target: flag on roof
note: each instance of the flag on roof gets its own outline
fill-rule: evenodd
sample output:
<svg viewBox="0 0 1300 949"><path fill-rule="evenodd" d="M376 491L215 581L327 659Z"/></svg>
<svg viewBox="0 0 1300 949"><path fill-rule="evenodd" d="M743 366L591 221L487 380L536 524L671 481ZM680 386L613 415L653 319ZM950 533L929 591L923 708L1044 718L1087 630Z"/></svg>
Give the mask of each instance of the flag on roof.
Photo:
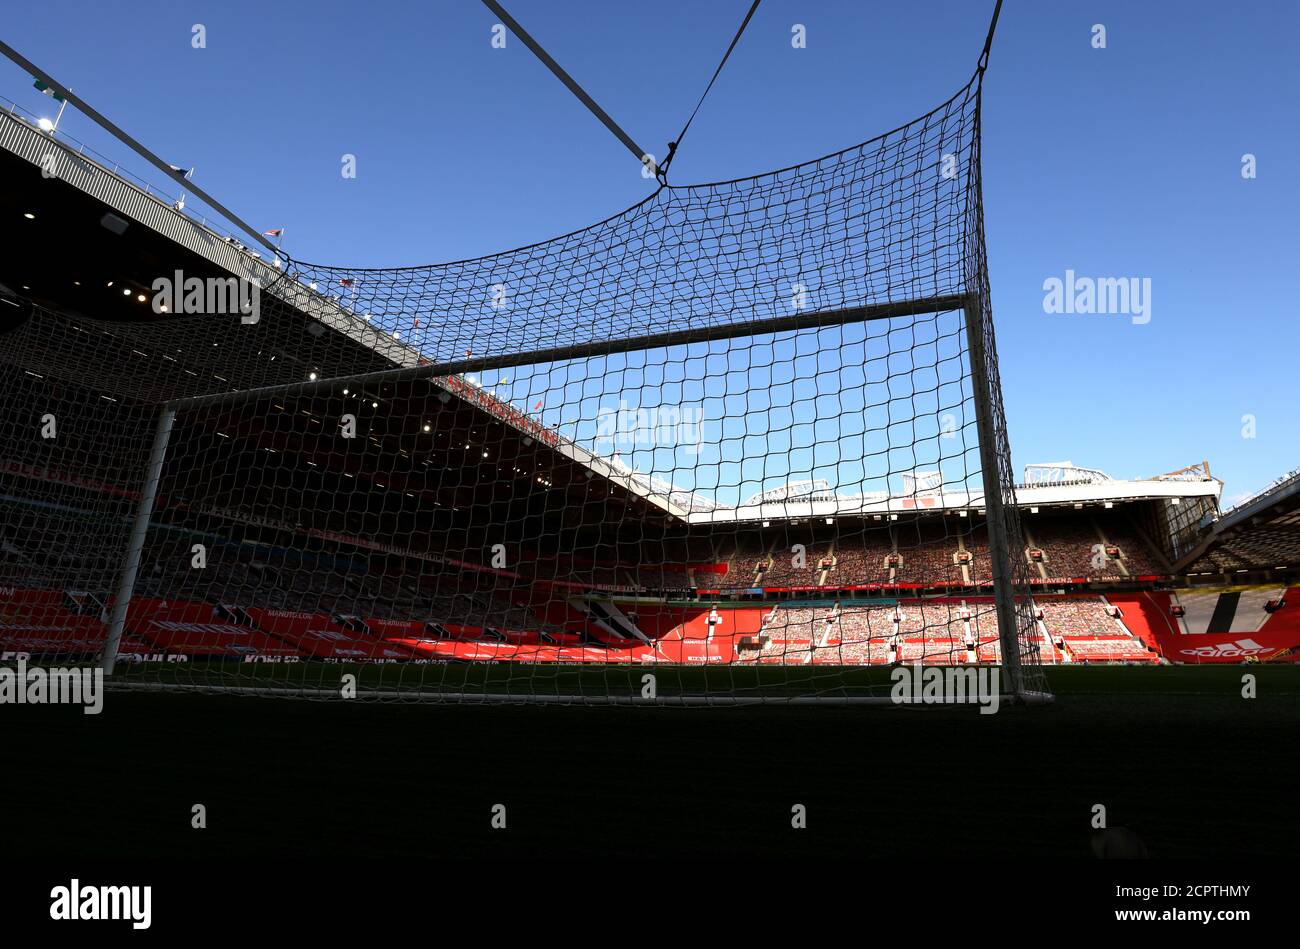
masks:
<svg viewBox="0 0 1300 949"><path fill-rule="evenodd" d="M355 281L351 278L341 278L339 281L340 285L347 287L352 287Z"/></svg>
<svg viewBox="0 0 1300 949"><path fill-rule="evenodd" d="M278 228L269 230L263 232L263 236L273 237L277 237L281 236L283 232L283 228Z"/></svg>
<svg viewBox="0 0 1300 949"><path fill-rule="evenodd" d="M175 173L188 180L196 168L185 169L173 164L169 164L168 167Z"/></svg>
<svg viewBox="0 0 1300 949"><path fill-rule="evenodd" d="M66 98L53 87L39 79L35 79L33 85L37 90L48 96L50 96L57 101L64 102Z"/></svg>

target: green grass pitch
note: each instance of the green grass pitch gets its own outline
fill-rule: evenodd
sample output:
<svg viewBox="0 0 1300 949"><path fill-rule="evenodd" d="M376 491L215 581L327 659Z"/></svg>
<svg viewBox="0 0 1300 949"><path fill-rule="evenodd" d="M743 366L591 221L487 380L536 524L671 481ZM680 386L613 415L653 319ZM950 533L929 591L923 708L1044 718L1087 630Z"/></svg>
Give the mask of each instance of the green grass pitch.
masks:
<svg viewBox="0 0 1300 949"><path fill-rule="evenodd" d="M860 859L914 857L1090 857L1091 809L1102 803L1112 824L1132 828L1156 857L1292 856L1300 847L1300 830L1293 818L1300 768L1293 743L1300 717L1300 666L1048 668L1054 704L981 716L972 708L762 707L706 709L307 701L184 693L110 692L99 717L68 707L11 706L1 709L10 739L8 772L1 793L13 846L56 847L61 854L131 857L566 856L836 855ZM602 689L613 669L563 668L566 683ZM466 666L467 681L493 686L493 677L522 670ZM701 687L700 676L740 671L690 669L667 688ZM491 829L491 807L506 804L508 829ZM208 829L189 827L194 803L207 807ZM790 828L791 807L807 807L807 829ZM1258 697L1242 698L1242 675L1257 675ZM344 666L295 671L336 678Z"/></svg>

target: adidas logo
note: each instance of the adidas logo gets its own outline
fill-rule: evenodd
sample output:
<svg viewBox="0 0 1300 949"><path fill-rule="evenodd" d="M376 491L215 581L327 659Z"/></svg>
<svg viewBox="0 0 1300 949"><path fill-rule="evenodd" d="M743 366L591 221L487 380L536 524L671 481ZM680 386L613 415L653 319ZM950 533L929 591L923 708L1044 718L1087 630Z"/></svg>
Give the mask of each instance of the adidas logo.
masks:
<svg viewBox="0 0 1300 949"><path fill-rule="evenodd" d="M1180 650L1181 654L1207 658L1240 657L1256 655L1267 650L1262 646L1251 639L1247 638L1239 640L1234 643L1223 643Z"/></svg>

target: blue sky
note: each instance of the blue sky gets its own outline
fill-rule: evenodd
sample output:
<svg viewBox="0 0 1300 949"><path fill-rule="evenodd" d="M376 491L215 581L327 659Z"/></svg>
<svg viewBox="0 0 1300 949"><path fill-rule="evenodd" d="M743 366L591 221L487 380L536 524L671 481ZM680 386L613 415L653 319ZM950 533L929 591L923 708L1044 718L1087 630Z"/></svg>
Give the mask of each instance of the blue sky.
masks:
<svg viewBox="0 0 1300 949"><path fill-rule="evenodd" d="M1300 66L1293 50L1300 9L1294 2L1006 2L984 93L984 186L993 300L1015 463L1068 459L1124 477L1150 475L1208 458L1231 499L1300 464L1295 276L1299 238ZM492 14L475 0L412 3L50 2L8 8L3 37L171 162L197 168L196 180L259 228L285 227L285 248L298 259L362 266L417 264L477 256L566 232L620 211L652 191L630 156L515 39L491 49ZM936 0L924 4L766 0L690 131L672 170L675 183L732 178L780 167L862 141L931 109L966 81L978 56L992 3ZM644 147L661 150L683 123L748 5L744 0L651 4L509 0L507 7ZM1081 275L1150 277L1152 320L1043 313L1043 281L1070 269ZM38 112L49 108L19 69L0 68L0 94ZM63 130L98 146L104 141L83 117L68 115ZM807 49L791 49L790 27L806 24ZM338 174L344 153L357 155L356 180ZM1240 176L1245 153L1257 155L1258 178ZM207 49L191 48L191 26L207 28ZM1095 23L1107 27L1107 49L1090 46ZM1245 415L1255 417L1255 438L1242 437Z"/></svg>

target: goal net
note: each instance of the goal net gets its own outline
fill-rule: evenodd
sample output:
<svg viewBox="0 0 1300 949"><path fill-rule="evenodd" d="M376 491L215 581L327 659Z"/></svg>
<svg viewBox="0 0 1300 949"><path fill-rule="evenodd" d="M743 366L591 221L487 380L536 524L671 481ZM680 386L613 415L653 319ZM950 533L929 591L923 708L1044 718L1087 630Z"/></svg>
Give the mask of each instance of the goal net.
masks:
<svg viewBox="0 0 1300 949"><path fill-rule="evenodd" d="M122 685L286 692L306 696L680 703L886 699L896 667L983 665L1003 670L1003 688L1025 695L1043 691L994 347L981 211L978 76L948 102L903 127L850 149L765 175L699 186L662 186L641 203L590 228L487 258L374 271L239 256L235 270L142 269L117 280L139 315L108 318L42 309L5 316L0 417L0 653L102 663Z"/></svg>

